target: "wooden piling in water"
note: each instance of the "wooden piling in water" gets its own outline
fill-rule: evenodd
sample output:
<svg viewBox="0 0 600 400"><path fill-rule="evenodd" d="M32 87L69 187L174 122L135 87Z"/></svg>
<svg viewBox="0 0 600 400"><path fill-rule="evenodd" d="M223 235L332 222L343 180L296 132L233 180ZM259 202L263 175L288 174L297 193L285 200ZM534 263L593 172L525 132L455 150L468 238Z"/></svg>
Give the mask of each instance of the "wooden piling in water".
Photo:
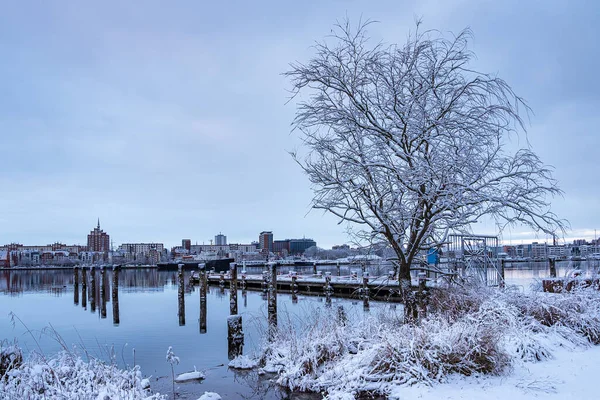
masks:
<svg viewBox="0 0 600 400"><path fill-rule="evenodd" d="M237 292L238 288L237 275L237 264L234 262L230 264L230 274L231 278L230 283L230 315L234 315L238 314L238 309Z"/></svg>
<svg viewBox="0 0 600 400"><path fill-rule="evenodd" d="M96 308L96 273L95 268L93 265L90 270L90 286L91 286L89 295L90 297L90 304L91 312L95 312Z"/></svg>
<svg viewBox="0 0 600 400"><path fill-rule="evenodd" d="M86 309L87 307L87 275L86 268L82 266L82 293L81 297L82 303L82 308Z"/></svg>
<svg viewBox="0 0 600 400"><path fill-rule="evenodd" d="M553 257L549 257L548 262L549 260L550 273L550 277L552 278L556 278L557 274L556 267L556 259Z"/></svg>
<svg viewBox="0 0 600 400"><path fill-rule="evenodd" d="M118 290L119 286L119 276L120 266L113 266L112 285L112 296L111 296L113 311L113 325L118 326L120 322Z"/></svg>
<svg viewBox="0 0 600 400"><path fill-rule="evenodd" d="M242 354L243 350L244 336L243 330L242 315L232 315L227 318L228 334L228 356L229 360L231 360L238 356Z"/></svg>
<svg viewBox="0 0 600 400"><path fill-rule="evenodd" d="M363 283L362 290L363 302L363 306L364 310L369 309L369 295L370 295L368 286L369 276L368 272L364 271L363 272Z"/></svg>
<svg viewBox="0 0 600 400"><path fill-rule="evenodd" d="M100 277L101 275L100 284L100 314L102 319L106 318L107 314L106 299L106 270L105 266L101 266L103 267L100 267Z"/></svg>
<svg viewBox="0 0 600 400"><path fill-rule="evenodd" d="M341 277L341 270L340 263L338 260L336 263L337 273L338 278L340 275Z"/></svg>
<svg viewBox="0 0 600 400"><path fill-rule="evenodd" d="M185 303L184 296L185 290L184 279L183 268L184 264L178 264L178 309L179 325L184 327L185 323Z"/></svg>
<svg viewBox="0 0 600 400"><path fill-rule="evenodd" d="M313 262L313 275L317 275L317 266L316 262Z"/></svg>
<svg viewBox="0 0 600 400"><path fill-rule="evenodd" d="M418 318L423 320L426 316L427 309L426 306L426 302L427 290L426 286L427 278L427 274L421 271L418 275L418 289L417 298Z"/></svg>
<svg viewBox="0 0 600 400"><path fill-rule="evenodd" d="M267 298L268 306L268 316L270 337L273 338L275 335L277 328L277 264L273 262L269 263L269 267L270 281L269 285Z"/></svg>
<svg viewBox="0 0 600 400"><path fill-rule="evenodd" d="M295 271L291 271L291 278L292 282L290 286L290 290L292 295L292 303L294 303L294 304L298 302L298 292L297 275Z"/></svg>
<svg viewBox="0 0 600 400"><path fill-rule="evenodd" d="M207 329L207 296L208 282L206 274L206 269L204 263L199 266L199 280L200 288L199 286L200 302L200 316L199 329L201 334L206 333Z"/></svg>
<svg viewBox="0 0 600 400"><path fill-rule="evenodd" d="M77 267L74 267L74 304L77 305L79 304L79 267L75 266Z"/></svg>

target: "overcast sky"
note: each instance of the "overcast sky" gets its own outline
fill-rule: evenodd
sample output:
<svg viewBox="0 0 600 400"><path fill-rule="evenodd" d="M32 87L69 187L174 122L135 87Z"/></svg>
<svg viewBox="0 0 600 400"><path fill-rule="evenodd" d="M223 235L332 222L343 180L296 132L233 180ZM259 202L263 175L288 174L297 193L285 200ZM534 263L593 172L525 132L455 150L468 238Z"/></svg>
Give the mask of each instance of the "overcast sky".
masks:
<svg viewBox="0 0 600 400"><path fill-rule="evenodd" d="M364 17L380 21L368 30L375 39L391 43L403 43L417 16L423 17L425 28L457 32L468 26L475 32L472 47L478 58L472 66L483 72L497 73L528 101L533 110L528 129L528 141L544 162L553 165L565 197L553 200L553 210L572 224L568 237L593 238L595 228L600 234L600 177L597 172L600 149L600 80L597 73L600 59L600 8L595 1L248 1L43 1L0 1L0 245L12 242L40 245L58 241L69 244L85 244L87 234L99 221L115 243L160 241L169 246L180 244L183 237L205 244L221 231L231 243L257 241L260 230L273 230L275 239L311 237L322 247L348 242L344 225L319 211L310 211L311 188L306 178L287 152L298 146L298 138L289 130L295 107L286 103L289 84L281 75L292 61L306 61L312 54L311 44L329 34L336 19ZM532 234L516 228L502 234L505 241L531 240ZM491 233L494 225L484 223L476 231Z"/></svg>

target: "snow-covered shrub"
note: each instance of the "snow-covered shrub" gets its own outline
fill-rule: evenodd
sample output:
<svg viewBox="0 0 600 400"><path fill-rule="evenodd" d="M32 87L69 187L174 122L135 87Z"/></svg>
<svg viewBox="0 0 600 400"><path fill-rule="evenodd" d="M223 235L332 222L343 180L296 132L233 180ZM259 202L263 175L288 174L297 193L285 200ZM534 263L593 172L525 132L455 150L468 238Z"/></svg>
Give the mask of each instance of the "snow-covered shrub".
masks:
<svg viewBox="0 0 600 400"><path fill-rule="evenodd" d="M458 286L450 286L430 289L429 302L429 308L431 312L439 316L442 316L451 322L455 321L467 314L471 314L478 311L481 306L486 299L490 298L492 289L481 285L473 284Z"/></svg>
<svg viewBox="0 0 600 400"><path fill-rule="evenodd" d="M142 377L139 367L128 369L119 369L113 364L107 364L93 358L86 362L72 352L63 351L51 359L34 352L24 361L18 367L10 369L0 381L0 398L15 399L20 398L34 400L61 398L70 399L152 399L156 400L166 398L158 394L151 395L142 385Z"/></svg>
<svg viewBox="0 0 600 400"><path fill-rule="evenodd" d="M0 379L5 376L6 372L12 369L17 368L22 364L23 358L22 353L20 349L16 344L9 344L9 342L5 340L0 341Z"/></svg>
<svg viewBox="0 0 600 400"><path fill-rule="evenodd" d="M598 291L591 288L582 288L570 293L555 294L537 293L526 295L517 294L506 297L506 302L517 307L524 317L532 317L541 324L548 327L561 326L583 337L592 344L600 344L600 297Z"/></svg>
<svg viewBox="0 0 600 400"><path fill-rule="evenodd" d="M416 324L402 324L393 309L377 315L350 318L345 324L338 323L335 310L321 309L310 314L312 318L303 330L291 329L283 324L277 336L264 347L262 362L264 371L277 373L277 383L293 390L323 392L334 394L389 393L394 385L431 384L445 381L453 374L500 374L510 370L513 363L542 361L551 357L555 346L586 346L600 341L600 293L593 290L560 294L536 294L526 295L510 290L500 290L474 286L465 286L431 291L429 317Z"/></svg>

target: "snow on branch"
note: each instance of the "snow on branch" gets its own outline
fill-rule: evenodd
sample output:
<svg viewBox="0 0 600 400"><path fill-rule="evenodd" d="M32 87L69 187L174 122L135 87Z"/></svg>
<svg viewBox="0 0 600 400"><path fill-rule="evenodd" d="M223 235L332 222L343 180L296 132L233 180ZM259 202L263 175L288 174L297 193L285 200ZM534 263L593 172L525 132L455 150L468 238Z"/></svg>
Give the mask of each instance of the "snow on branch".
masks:
<svg viewBox="0 0 600 400"><path fill-rule="evenodd" d="M404 45L371 44L366 29L372 22L361 23L355 28L346 21L336 25L330 38L315 45L315 55L306 63L294 62L285 74L291 82L293 96L298 99L296 116L292 125L304 142L303 152L292 154L309 178L314 192L313 207L329 211L344 221L360 225L366 233L376 234L388 242L400 260L400 276L407 279L410 266L419 251L444 242L449 233L469 231L469 225L486 215L495 218L500 225L523 224L548 234L564 231L566 224L551 211L550 198L562 194L549 168L529 147L513 152L505 145L513 135L525 131L522 114L530 112L527 104L500 77L475 71L468 66L474 55L468 48L472 35L468 29L448 39L436 31L419 32L419 23Z"/></svg>

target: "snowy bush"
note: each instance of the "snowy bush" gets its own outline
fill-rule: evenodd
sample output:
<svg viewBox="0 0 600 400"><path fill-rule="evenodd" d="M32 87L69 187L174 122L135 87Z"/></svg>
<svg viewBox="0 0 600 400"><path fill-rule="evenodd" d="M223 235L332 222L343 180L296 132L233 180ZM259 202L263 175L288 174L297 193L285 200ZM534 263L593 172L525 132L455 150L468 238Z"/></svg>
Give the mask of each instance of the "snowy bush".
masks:
<svg viewBox="0 0 600 400"><path fill-rule="evenodd" d="M277 383L292 390L330 393L332 399L347 394L374 393L384 395L397 385L432 384L446 382L451 375L496 374L506 373L514 363L542 361L551 357L555 346L584 346L600 343L600 293L590 290L569 294L537 294L527 295L475 286L440 289L431 292L429 317L418 324L402 324L393 310L360 319L352 318L345 324L338 324L335 310L322 310L311 314L314 320L308 321L304 331L281 326L277 337L265 346L262 361L264 371L277 373Z"/></svg>
<svg viewBox="0 0 600 400"><path fill-rule="evenodd" d="M22 353L19 347L15 344L8 344L8 341L4 340L5 341L0 341L0 378L4 376L6 372L12 369L17 368L20 366L23 360Z"/></svg>
<svg viewBox="0 0 600 400"><path fill-rule="evenodd" d="M138 366L124 370L120 369L113 364L107 364L93 358L86 362L72 352L62 351L56 356L49 359L35 352L30 355L29 359L10 369L5 373L0 381L0 391L2 398L13 399L21 398L34 400L59 398L70 399L152 399L156 400L166 398L158 394L151 395L142 385L142 376Z"/></svg>

